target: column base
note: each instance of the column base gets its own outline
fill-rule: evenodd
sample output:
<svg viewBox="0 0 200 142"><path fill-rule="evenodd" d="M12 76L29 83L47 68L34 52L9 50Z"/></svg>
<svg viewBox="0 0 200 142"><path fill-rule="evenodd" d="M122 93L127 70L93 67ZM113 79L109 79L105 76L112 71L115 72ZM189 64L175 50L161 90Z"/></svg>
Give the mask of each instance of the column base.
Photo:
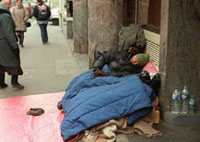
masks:
<svg viewBox="0 0 200 142"><path fill-rule="evenodd" d="M73 18L69 17L71 18L67 18L66 20L67 24L67 39L73 39Z"/></svg>
<svg viewBox="0 0 200 142"><path fill-rule="evenodd" d="M179 114L174 114L170 112L164 112L163 115L163 120L167 123L171 125L182 126L200 126L200 113L190 114L185 115Z"/></svg>

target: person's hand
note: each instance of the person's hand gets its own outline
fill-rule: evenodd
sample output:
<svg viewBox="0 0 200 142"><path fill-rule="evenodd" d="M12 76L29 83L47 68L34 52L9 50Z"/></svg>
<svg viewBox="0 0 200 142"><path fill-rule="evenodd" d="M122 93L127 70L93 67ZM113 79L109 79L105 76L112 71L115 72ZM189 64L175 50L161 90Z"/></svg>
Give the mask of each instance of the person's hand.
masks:
<svg viewBox="0 0 200 142"><path fill-rule="evenodd" d="M99 77L110 76L108 74L103 71L99 69L96 69L94 72L94 77L97 78L95 77Z"/></svg>

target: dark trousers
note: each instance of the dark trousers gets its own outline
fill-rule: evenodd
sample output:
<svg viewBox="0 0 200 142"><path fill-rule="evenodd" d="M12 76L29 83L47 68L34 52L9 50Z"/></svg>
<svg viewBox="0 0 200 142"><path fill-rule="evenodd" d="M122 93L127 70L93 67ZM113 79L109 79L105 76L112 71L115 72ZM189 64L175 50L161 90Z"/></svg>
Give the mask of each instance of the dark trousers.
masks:
<svg viewBox="0 0 200 142"><path fill-rule="evenodd" d="M47 24L39 24L40 30L41 30L41 34L42 42L45 43L48 41L48 37L47 28Z"/></svg>
<svg viewBox="0 0 200 142"><path fill-rule="evenodd" d="M12 75L11 80L11 84L15 84L13 85L18 84L18 75ZM0 73L0 86L5 84L5 73Z"/></svg>
<svg viewBox="0 0 200 142"><path fill-rule="evenodd" d="M0 73L0 86L4 85L5 83L5 73Z"/></svg>

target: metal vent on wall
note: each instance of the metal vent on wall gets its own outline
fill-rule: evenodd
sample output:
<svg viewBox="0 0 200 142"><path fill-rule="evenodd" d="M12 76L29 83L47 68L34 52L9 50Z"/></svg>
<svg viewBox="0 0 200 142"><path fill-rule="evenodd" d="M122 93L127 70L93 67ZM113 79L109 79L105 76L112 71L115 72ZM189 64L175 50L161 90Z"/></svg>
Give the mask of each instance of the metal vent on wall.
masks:
<svg viewBox="0 0 200 142"><path fill-rule="evenodd" d="M145 36L145 37L147 41L146 53L149 53L150 56L150 60L154 62L157 68L158 68L159 64L160 52L160 35L156 33L154 33L150 31L144 30Z"/></svg>

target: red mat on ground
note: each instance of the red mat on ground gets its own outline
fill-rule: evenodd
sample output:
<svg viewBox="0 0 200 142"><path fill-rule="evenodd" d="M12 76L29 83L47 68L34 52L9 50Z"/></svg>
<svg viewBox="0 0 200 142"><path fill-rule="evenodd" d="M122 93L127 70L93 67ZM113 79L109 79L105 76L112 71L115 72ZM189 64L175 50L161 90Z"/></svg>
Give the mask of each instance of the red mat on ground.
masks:
<svg viewBox="0 0 200 142"><path fill-rule="evenodd" d="M61 123L64 117L64 113L59 111L57 108L57 102L61 100L64 95L64 91L59 93L45 94L28 96L16 97L17 98L1 99L0 102L0 142L63 142L60 129ZM43 108L45 111L45 113L39 116L34 116L26 115L27 111L31 108Z"/></svg>

